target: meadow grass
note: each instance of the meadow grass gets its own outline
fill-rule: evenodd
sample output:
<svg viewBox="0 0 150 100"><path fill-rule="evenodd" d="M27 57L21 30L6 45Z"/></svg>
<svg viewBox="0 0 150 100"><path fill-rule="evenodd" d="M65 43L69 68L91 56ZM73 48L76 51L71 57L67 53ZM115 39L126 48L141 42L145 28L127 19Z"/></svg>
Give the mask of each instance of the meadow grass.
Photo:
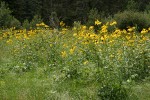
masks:
<svg viewBox="0 0 150 100"><path fill-rule="evenodd" d="M150 29L144 29L140 32L137 32L135 27L130 27L126 30L121 30L116 27L117 22L109 22L105 24L98 21L95 22L95 26L88 27L83 25L77 25L73 27L66 27L64 26L59 29L52 29L43 23L38 25L37 29L33 30L17 30L13 28L5 30L1 30L0 39L0 78L1 76L0 85L0 99L3 100L70 100L132 100L136 99L142 100L146 100L150 99L149 95L150 93L149 72L150 74L150 35L149 33Z"/></svg>

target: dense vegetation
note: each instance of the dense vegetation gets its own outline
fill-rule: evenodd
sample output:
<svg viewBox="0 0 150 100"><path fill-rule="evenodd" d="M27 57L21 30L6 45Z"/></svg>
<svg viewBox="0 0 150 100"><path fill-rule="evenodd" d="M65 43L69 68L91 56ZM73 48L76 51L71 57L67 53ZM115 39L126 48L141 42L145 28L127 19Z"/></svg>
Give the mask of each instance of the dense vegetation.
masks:
<svg viewBox="0 0 150 100"><path fill-rule="evenodd" d="M89 19L89 14L91 10L95 9L97 10L100 17L107 17L112 16L117 13L126 10L133 10L142 11L149 10L149 4L150 0L12 0L2 0L0 1L5 1L12 12L12 15L16 18L22 23L27 19L27 20L31 21L35 15L41 16L45 23L49 25L51 24L50 21L50 17L52 12L56 12L57 14L58 19L61 21L63 20L66 24L70 26L75 21L81 21L82 24L86 24Z"/></svg>
<svg viewBox="0 0 150 100"><path fill-rule="evenodd" d="M1 31L0 44L1 55L0 58L1 95L1 99L9 99L13 98L18 100L23 99L23 100L38 99L54 99L52 100L60 99L64 100L69 99L75 99L73 100L82 99L93 100L97 99L108 100L127 100L135 98L135 100L149 98L149 93L143 97L139 97L134 90L135 83L144 80L148 80L149 76L150 68L150 33L149 35L150 28L144 29L140 32L136 32L136 27L130 27L126 30L121 30L116 27L117 23L116 21L111 22L103 23L96 19L95 23L95 27L93 26L88 27L76 22L72 28L67 28L63 22L60 23L61 27L60 30L48 28L50 27L44 23L36 24L37 28L33 30L27 30L25 29L17 30L13 28ZM94 30L96 27L97 31ZM149 84L147 86L149 89Z"/></svg>
<svg viewBox="0 0 150 100"><path fill-rule="evenodd" d="M0 100L76 100L150 100L150 30L150 9L149 0L118 0L116 1L110 0L46 0L0 0L6 2L1 2L0 9Z"/></svg>

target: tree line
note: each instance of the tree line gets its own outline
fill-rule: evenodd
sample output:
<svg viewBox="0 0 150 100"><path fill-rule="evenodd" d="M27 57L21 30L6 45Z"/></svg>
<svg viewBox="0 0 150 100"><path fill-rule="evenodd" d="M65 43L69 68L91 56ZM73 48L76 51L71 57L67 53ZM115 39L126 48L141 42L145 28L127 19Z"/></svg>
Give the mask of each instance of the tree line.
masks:
<svg viewBox="0 0 150 100"><path fill-rule="evenodd" d="M129 7L132 6L139 11L143 11L146 9L146 5L148 5L150 1L150 0L0 0L5 2L7 2L6 3L12 12L12 15L21 22L22 22L27 19L27 20L31 21L35 15L41 16L41 17L45 23L49 24L50 17L52 13L52 12L56 12L59 20L62 20L69 25L70 25L75 21L81 21L82 23L86 23L88 19L89 12L93 9L96 9L100 15L104 17L113 16L115 13L124 11L124 10L132 8L133 7ZM133 5L134 3L134 7Z"/></svg>

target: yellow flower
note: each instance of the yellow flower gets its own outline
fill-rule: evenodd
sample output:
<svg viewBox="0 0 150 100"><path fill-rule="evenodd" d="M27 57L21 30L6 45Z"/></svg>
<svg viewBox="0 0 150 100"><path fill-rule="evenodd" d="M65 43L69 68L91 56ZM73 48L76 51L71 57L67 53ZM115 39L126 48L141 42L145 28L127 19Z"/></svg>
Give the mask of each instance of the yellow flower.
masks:
<svg viewBox="0 0 150 100"><path fill-rule="evenodd" d="M39 24L36 24L37 27L43 26L46 27L48 26L43 22Z"/></svg>
<svg viewBox="0 0 150 100"><path fill-rule="evenodd" d="M46 25L43 27L47 28L50 26Z"/></svg>
<svg viewBox="0 0 150 100"><path fill-rule="evenodd" d="M115 57L112 53L110 56L110 58L114 58Z"/></svg>
<svg viewBox="0 0 150 100"><path fill-rule="evenodd" d="M26 35L28 34L24 34L24 39L28 39L30 38Z"/></svg>
<svg viewBox="0 0 150 100"><path fill-rule="evenodd" d="M43 22L39 24L41 25L39 26L45 26L45 23Z"/></svg>
<svg viewBox="0 0 150 100"><path fill-rule="evenodd" d="M148 38L144 36L142 38L143 42L144 41L148 40Z"/></svg>
<svg viewBox="0 0 150 100"><path fill-rule="evenodd" d="M12 44L13 41L10 39L9 38L6 42L9 44Z"/></svg>
<svg viewBox="0 0 150 100"><path fill-rule="evenodd" d="M83 62L84 65L88 64L88 60L87 60Z"/></svg>
<svg viewBox="0 0 150 100"><path fill-rule="evenodd" d="M94 43L97 44L100 42L98 40L94 40Z"/></svg>
<svg viewBox="0 0 150 100"><path fill-rule="evenodd" d="M77 33L74 33L73 36L77 36Z"/></svg>
<svg viewBox="0 0 150 100"><path fill-rule="evenodd" d="M76 26L75 28L74 26L72 30L77 30Z"/></svg>
<svg viewBox="0 0 150 100"><path fill-rule="evenodd" d="M65 34L68 29L66 28L62 28L62 31L59 33Z"/></svg>
<svg viewBox="0 0 150 100"><path fill-rule="evenodd" d="M50 47L54 46L52 45L54 44L50 44Z"/></svg>
<svg viewBox="0 0 150 100"><path fill-rule="evenodd" d="M62 31L67 31L68 29L67 28L63 28Z"/></svg>
<svg viewBox="0 0 150 100"><path fill-rule="evenodd" d="M126 36L126 39L129 40L130 40L131 36Z"/></svg>
<svg viewBox="0 0 150 100"><path fill-rule="evenodd" d="M123 34L127 34L127 32L124 28L122 32Z"/></svg>
<svg viewBox="0 0 150 100"><path fill-rule="evenodd" d="M116 25L118 23L115 21L111 23L110 22L110 26Z"/></svg>
<svg viewBox="0 0 150 100"><path fill-rule="evenodd" d="M74 47L70 49L70 54L73 54L75 50L76 46L74 46Z"/></svg>
<svg viewBox="0 0 150 100"><path fill-rule="evenodd" d="M86 26L84 24L82 27L83 30L86 30Z"/></svg>
<svg viewBox="0 0 150 100"><path fill-rule="evenodd" d="M98 20L96 20L95 23L95 25L101 25L99 24L103 23Z"/></svg>
<svg viewBox="0 0 150 100"><path fill-rule="evenodd" d="M89 29L89 30L93 30L94 28L94 26L90 26Z"/></svg>
<svg viewBox="0 0 150 100"><path fill-rule="evenodd" d="M134 31L135 29L135 27L129 27L128 30L130 32Z"/></svg>
<svg viewBox="0 0 150 100"><path fill-rule="evenodd" d="M62 51L64 52L61 52L61 55L64 59L67 55L66 51Z"/></svg>
<svg viewBox="0 0 150 100"><path fill-rule="evenodd" d="M100 28L102 28L101 31L103 33L107 33L109 31L107 30L108 26L106 25L104 25Z"/></svg>
<svg viewBox="0 0 150 100"><path fill-rule="evenodd" d="M28 45L24 45L23 48L26 48L27 46Z"/></svg>
<svg viewBox="0 0 150 100"><path fill-rule="evenodd" d="M36 24L37 27L41 26L39 25L41 24Z"/></svg>
<svg viewBox="0 0 150 100"><path fill-rule="evenodd" d="M141 31L141 34L145 34L148 33L148 30L144 29Z"/></svg>
<svg viewBox="0 0 150 100"><path fill-rule="evenodd" d="M68 46L65 44L63 44L63 47L66 48Z"/></svg>
<svg viewBox="0 0 150 100"><path fill-rule="evenodd" d="M102 41L106 40L105 39L102 35L101 40Z"/></svg>
<svg viewBox="0 0 150 100"><path fill-rule="evenodd" d="M60 23L60 27L61 25L62 27L66 25L65 24L62 20Z"/></svg>

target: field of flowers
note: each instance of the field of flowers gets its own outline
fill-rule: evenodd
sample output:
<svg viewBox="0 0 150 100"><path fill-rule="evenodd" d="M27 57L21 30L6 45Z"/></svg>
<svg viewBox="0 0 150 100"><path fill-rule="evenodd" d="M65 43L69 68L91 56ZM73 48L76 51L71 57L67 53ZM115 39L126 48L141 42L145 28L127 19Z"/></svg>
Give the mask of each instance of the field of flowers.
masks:
<svg viewBox="0 0 150 100"><path fill-rule="evenodd" d="M43 23L37 24L37 28L33 30L19 29L20 30L13 28L0 31L0 89L0 100L9 100L13 98L13 100L100 100L135 100L139 99L147 100L150 98L149 93L144 98L139 98L138 95L133 92L132 87L138 82L145 80L149 80L150 70L150 28L144 29L140 32L136 31L136 27L128 27L127 29L121 30L116 27L117 22L115 21L103 23L96 19L94 26L86 26L76 22L73 27L64 26L66 24L60 21L60 29L52 29L47 25ZM146 86L147 92L149 92L150 86L148 83Z"/></svg>

